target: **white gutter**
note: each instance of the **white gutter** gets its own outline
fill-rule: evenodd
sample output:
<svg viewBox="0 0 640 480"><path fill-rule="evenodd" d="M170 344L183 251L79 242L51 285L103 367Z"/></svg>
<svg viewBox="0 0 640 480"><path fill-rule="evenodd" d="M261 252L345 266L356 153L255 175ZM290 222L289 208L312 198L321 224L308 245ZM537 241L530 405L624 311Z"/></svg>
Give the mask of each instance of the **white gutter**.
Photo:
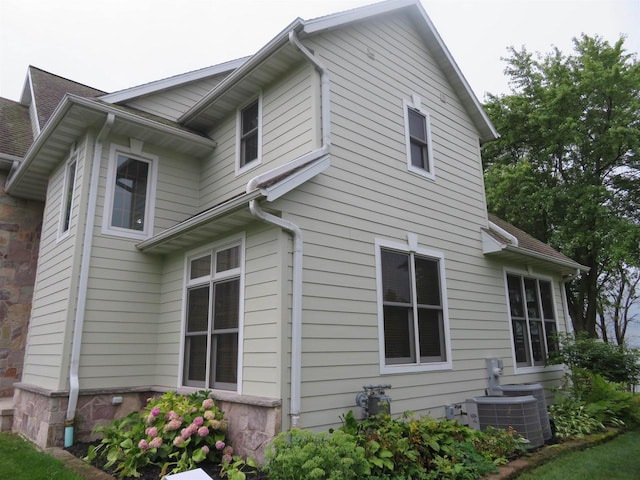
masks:
<svg viewBox="0 0 640 480"><path fill-rule="evenodd" d="M87 210L80 273L79 285L73 336L69 376L70 391L65 425L64 446L68 447L73 444L74 430L73 426L79 393L79 366L87 292L88 280L92 246L92 241L96 210L100 166L104 139L108 134L115 121L114 113L109 113L105 122L96 139L94 149L93 162L89 190L88 208Z"/></svg>
<svg viewBox="0 0 640 480"><path fill-rule="evenodd" d="M249 203L249 207L252 214L263 221L277 226L291 233L293 238L292 281L292 306L291 375L291 403L290 407L291 427L295 428L299 426L301 407L301 355L302 333L302 284L303 262L303 239L301 229L293 223L264 211L256 199L252 199ZM321 109L322 143L320 148L302 156L282 166L255 177L248 182L246 191L250 192L256 189L259 184L267 180L298 166L320 158L329 153L330 146L329 87L329 78L327 69L310 51L300 43L293 29L289 33L289 42L306 55L321 75Z"/></svg>

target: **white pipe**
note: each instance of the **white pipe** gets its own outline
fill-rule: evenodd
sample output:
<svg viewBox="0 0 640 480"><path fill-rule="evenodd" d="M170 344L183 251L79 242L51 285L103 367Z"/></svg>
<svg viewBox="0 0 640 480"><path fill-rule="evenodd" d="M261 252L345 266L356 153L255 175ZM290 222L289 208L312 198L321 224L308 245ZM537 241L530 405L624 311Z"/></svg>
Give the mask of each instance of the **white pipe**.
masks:
<svg viewBox="0 0 640 480"><path fill-rule="evenodd" d="M292 281L292 303L291 378L291 403L290 407L291 427L295 428L299 426L301 407L301 355L302 333L302 283L303 261L303 242L302 231L298 226L291 222L266 212L261 208L257 200L253 199L249 203L250 212L259 219L277 226L291 233L293 238ZM289 39L292 44L307 56L321 75L321 115L322 143L320 148L301 156L290 162L253 178L247 183L246 192L256 189L260 183L268 179L273 178L286 171L319 158L329 153L330 143L330 127L329 76L326 67L314 57L312 53L300 43L293 29L289 34Z"/></svg>
<svg viewBox="0 0 640 480"><path fill-rule="evenodd" d="M64 446L69 448L73 443L73 425L79 392L79 366L87 292L88 279L91 255L93 232L95 221L98 187L103 141L108 134L115 120L115 114L109 113L105 122L96 139L95 143L89 190L89 196L84 235L78 294L74 327L69 375L69 399L66 417Z"/></svg>

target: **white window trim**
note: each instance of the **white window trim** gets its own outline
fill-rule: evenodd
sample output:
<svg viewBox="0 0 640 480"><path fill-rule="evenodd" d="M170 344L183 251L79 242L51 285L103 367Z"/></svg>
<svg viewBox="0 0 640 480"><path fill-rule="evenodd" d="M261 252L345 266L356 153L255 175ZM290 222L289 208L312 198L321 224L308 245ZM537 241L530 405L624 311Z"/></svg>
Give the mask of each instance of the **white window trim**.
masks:
<svg viewBox="0 0 640 480"><path fill-rule="evenodd" d="M156 195L157 174L159 161L157 155L134 153L131 148L116 144L112 144L110 149L109 160L105 190L105 200L103 209L102 234L135 239L145 239L151 236L154 228L154 218ZM118 154L123 155L136 160L147 162L150 166L147 187L147 197L145 207L145 229L141 231L112 226L111 223L114 197L115 181L117 170L117 158Z"/></svg>
<svg viewBox="0 0 640 480"><path fill-rule="evenodd" d="M225 273L226 277L239 275L240 279L238 334L237 385L235 393L242 394L243 374L243 355L245 287L246 238L244 233L186 252L184 259L182 303L180 337L180 343L178 367L178 379L177 388L181 390L188 390L199 391L203 388L184 385L184 364L187 306L187 295L189 287L202 283L202 277L191 281L189 273L191 260L205 255L213 251L239 245L242 256L240 262L239 268L231 273ZM213 391L230 392L231 390L208 389ZM209 359L207 366L207 373L209 368Z"/></svg>
<svg viewBox="0 0 640 480"><path fill-rule="evenodd" d="M238 176L259 166L262 162L262 145L263 123L263 97L261 92L260 94L244 104L236 111L236 139L235 162L235 175ZM258 102L258 135L257 158L243 166L240 165L241 159L242 111L257 100Z"/></svg>
<svg viewBox="0 0 640 480"><path fill-rule="evenodd" d="M375 239L375 246L376 277L377 297L378 329L380 374L389 374L449 370L452 370L452 359L446 279L445 257L442 252L427 249L414 245L380 239ZM391 249L406 253L414 253L421 256L432 258L438 260L443 318L443 330L446 358L446 362L439 362L419 363L419 358L415 364L386 364L384 337L384 319L382 273L381 249ZM416 237L410 234L412 238Z"/></svg>
<svg viewBox="0 0 640 480"><path fill-rule="evenodd" d="M430 117L429 113L422 104L420 97L414 94L410 99L403 99L403 110L405 130L406 153L407 159L407 165L408 171L427 178L431 180L435 180L435 169L433 155ZM412 109L425 116L426 130L428 163L429 171L416 167L412 164L411 157L411 145L409 121L409 109Z"/></svg>
<svg viewBox="0 0 640 480"><path fill-rule="evenodd" d="M57 240L60 241L68 237L71 229L71 224L73 217L74 199L78 182L77 180L78 164L78 157L75 151L73 151L65 163L63 176L63 182L61 194L61 207L59 219L58 236ZM69 213L69 226L65 231L64 226L66 218L66 212L68 205L67 191L69 187L69 183L72 165L73 165L74 175L74 180L72 188L71 203Z"/></svg>
<svg viewBox="0 0 640 480"><path fill-rule="evenodd" d="M509 274L539 280L548 281L551 285L551 292L554 314L556 325L556 331L561 333L557 307L554 288L555 283L553 278L546 275L531 273L529 271L511 268L504 268L503 279L504 283L509 332L510 344L513 366L515 375L519 375L544 372L562 371L564 367L561 365L554 365L546 366L542 365L526 366L518 366L515 351L515 345L513 333L513 322L511 316L511 312L507 277ZM531 342L530 334L527 341Z"/></svg>

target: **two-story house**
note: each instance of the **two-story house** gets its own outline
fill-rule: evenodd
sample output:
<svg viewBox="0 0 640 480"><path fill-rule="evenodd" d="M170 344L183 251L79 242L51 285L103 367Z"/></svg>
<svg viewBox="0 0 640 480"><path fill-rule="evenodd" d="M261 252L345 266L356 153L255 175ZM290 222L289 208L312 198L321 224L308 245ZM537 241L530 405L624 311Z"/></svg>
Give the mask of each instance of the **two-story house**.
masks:
<svg viewBox="0 0 640 480"><path fill-rule="evenodd" d="M563 371L543 366L555 332L569 328L563 283L583 267L486 212L480 146L498 136L418 0L395 0L311 20L295 20L253 56L110 94L66 95L53 110L26 153L9 174L5 189L12 196L45 202L39 259L22 378L16 385L14 429L42 445L61 444L65 430L84 440L94 425L142 406L149 396L172 388L185 392L210 388L227 415L232 443L243 453L257 455L271 435L294 426L324 430L340 423L339 416L356 407L355 397L365 384L391 384L392 412L413 411L443 417L444 407L484 393L487 387L486 358L503 359L505 383L557 382Z"/></svg>

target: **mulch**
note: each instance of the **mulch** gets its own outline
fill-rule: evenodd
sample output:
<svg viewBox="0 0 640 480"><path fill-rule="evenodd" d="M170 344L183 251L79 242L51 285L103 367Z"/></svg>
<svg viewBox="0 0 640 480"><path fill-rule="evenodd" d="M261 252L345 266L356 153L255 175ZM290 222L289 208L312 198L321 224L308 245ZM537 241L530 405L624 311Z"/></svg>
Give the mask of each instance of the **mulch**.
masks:
<svg viewBox="0 0 640 480"><path fill-rule="evenodd" d="M141 476L134 480L160 480L161 467L150 465L139 470ZM70 447L65 448L68 452L81 459L86 456L91 445L97 445L98 442L90 443L77 442ZM220 475L220 465L209 461L204 461L197 465L203 470L214 480L225 480ZM267 476L261 471L256 473L247 473L246 480L268 480ZM103 467L105 462L100 459L95 459L92 463L93 466L114 476L113 469L110 470ZM127 479L133 479L133 477L124 477Z"/></svg>

